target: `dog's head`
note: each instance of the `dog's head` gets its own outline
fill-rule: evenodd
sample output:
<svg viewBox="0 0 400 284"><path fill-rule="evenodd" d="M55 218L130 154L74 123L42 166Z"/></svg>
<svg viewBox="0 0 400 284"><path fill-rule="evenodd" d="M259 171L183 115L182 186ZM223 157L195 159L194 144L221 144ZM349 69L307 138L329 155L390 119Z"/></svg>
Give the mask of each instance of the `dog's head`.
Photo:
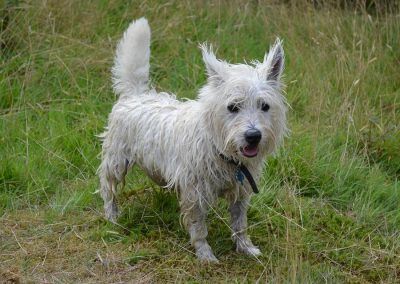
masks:
<svg viewBox="0 0 400 284"><path fill-rule="evenodd" d="M208 77L207 83L200 92L199 99L205 108L205 124L212 137L214 144L221 153L239 160L263 156L274 151L280 143L286 131L286 104L285 99L282 95L282 84L281 79L284 63L284 54L281 42L279 38L265 56L263 62L254 61L251 65L243 64L231 64L217 59L211 49L205 45L201 46L204 61L206 66Z"/></svg>

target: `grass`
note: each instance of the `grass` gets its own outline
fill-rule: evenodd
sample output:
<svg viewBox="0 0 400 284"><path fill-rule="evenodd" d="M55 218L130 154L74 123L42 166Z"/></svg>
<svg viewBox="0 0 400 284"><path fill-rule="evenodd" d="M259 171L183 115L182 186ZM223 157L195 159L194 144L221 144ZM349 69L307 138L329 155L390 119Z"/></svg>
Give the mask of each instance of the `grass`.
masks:
<svg viewBox="0 0 400 284"><path fill-rule="evenodd" d="M206 4L201 1L169 1L162 4L155 0L141 1L15 1L0 2L0 203L0 280L19 282L216 282L339 283L392 283L400 281L400 50L400 21L398 7L381 5L379 1L360 1L337 2L319 1L313 6L302 0L282 4L272 1L211 1ZM287 98L291 105L289 120L292 133L277 156L268 158L266 170L260 185L262 192L253 197L249 217L249 231L264 253L258 261L236 254L232 249L225 202L221 201L210 213L209 241L221 263L217 265L198 265L186 235L179 222L179 209L175 195L161 190L136 169L129 176L126 187L119 196L122 212L119 226L109 224L102 219L102 201L95 191L99 185L95 174L101 145L95 135L101 133L115 98L111 89L110 72L115 44L131 19L147 16L153 29L151 68L153 81L159 89L175 92L180 97L193 98L206 77L197 44L207 40L218 47L218 55L233 62L261 58L276 36L283 38L287 61L285 75Z"/></svg>

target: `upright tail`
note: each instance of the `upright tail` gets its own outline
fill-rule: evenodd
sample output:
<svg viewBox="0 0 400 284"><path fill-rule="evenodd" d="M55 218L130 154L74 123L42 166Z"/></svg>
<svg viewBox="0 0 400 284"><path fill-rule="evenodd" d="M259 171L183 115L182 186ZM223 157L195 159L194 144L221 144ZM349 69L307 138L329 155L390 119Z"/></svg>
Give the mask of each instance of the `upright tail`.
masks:
<svg viewBox="0 0 400 284"><path fill-rule="evenodd" d="M125 32L117 47L114 63L112 70L113 82L113 86L116 93L121 96L125 96L131 94L136 94L144 92L148 89L149 69L150 47L150 38L151 34L149 25L145 18L140 18L139 20L133 21Z"/></svg>

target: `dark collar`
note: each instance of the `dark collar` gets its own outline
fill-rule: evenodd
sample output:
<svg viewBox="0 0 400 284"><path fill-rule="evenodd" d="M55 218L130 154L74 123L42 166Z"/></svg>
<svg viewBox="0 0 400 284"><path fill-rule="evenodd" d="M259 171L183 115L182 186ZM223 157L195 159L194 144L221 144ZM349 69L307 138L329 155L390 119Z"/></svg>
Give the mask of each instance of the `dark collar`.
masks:
<svg viewBox="0 0 400 284"><path fill-rule="evenodd" d="M246 166L239 162L231 158L227 157L220 153L220 157L227 162L236 166L237 167L235 175L237 181L241 182L243 185L243 175L245 176L251 186L253 191L255 194L259 193L256 183L250 172Z"/></svg>

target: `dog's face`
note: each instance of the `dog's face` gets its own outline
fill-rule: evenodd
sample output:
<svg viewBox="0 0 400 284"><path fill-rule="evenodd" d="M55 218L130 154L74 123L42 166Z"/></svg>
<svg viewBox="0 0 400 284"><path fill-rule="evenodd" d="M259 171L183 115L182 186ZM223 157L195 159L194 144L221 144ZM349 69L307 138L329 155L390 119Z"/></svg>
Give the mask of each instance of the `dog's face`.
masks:
<svg viewBox="0 0 400 284"><path fill-rule="evenodd" d="M215 146L224 154L240 160L263 156L274 151L279 144L286 131L286 105L285 100L281 93L281 77L284 61L283 48L278 40L265 57L263 62L255 62L251 65L240 64L234 65L218 60L212 52L204 46L202 48L204 61L206 65L209 78L201 93L200 99L206 108L206 124L214 139Z"/></svg>

